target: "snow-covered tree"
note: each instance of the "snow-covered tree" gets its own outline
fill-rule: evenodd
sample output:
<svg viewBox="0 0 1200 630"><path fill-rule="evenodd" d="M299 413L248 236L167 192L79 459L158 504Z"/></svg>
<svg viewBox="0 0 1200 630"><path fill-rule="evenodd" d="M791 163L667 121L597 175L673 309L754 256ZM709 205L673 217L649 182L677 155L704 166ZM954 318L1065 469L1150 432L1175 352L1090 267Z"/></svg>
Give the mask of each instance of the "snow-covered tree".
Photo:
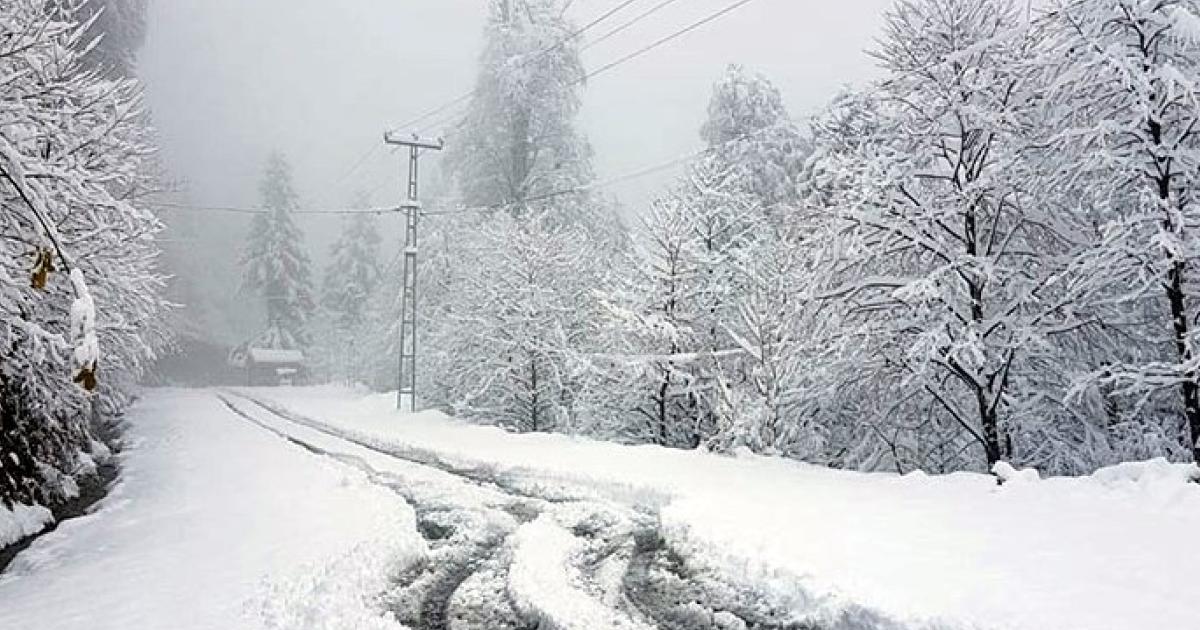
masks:
<svg viewBox="0 0 1200 630"><path fill-rule="evenodd" d="M463 202L470 206L503 206L513 216L529 213L548 216L565 225L582 226L605 240L620 241L621 228L610 206L584 188L594 180L591 147L575 127L584 75L573 25L565 19L561 0L530 0L511 12L505 0L491 0L478 79L466 114L456 129L446 158Z"/></svg>
<svg viewBox="0 0 1200 630"><path fill-rule="evenodd" d="M434 216L434 233L421 244L430 263L422 265L421 296L432 356L420 378L435 405L459 410L462 415L523 430L578 430L592 415L586 407L602 399L584 391L592 385L581 375L587 362L576 359L596 349L600 342L594 332L599 317L598 302L591 295L603 270L594 261L614 258L625 244L624 232L611 207L588 189L593 180L590 148L575 126L583 77L573 26L564 19L561 0L530 0L511 12L507 2L493 0L490 9L478 78L467 113L455 128L447 155L448 171L459 200L477 214Z"/></svg>
<svg viewBox="0 0 1200 630"><path fill-rule="evenodd" d="M740 179L743 187L757 199L764 212L779 211L779 206L794 203L797 197L798 179L809 151L805 138L791 120L779 91L766 76L751 73L741 66L732 65L714 88L708 107L708 117L701 130L701 136L708 146L710 157L737 169L728 175Z"/></svg>
<svg viewBox="0 0 1200 630"><path fill-rule="evenodd" d="M1195 271L1200 251L1195 229L1200 219L1200 19L1200 3L1190 0L1098 0L1061 2L1045 15L1044 30L1047 36L1041 59L1051 74L1049 97L1056 118L1047 145L1056 156L1057 182L1073 188L1088 207L1100 234L1088 259L1090 267L1101 271L1114 290L1106 304L1107 321L1127 334L1123 345L1140 346L1139 351L1114 353L1107 365L1097 368L1086 381L1139 399L1138 415L1148 416L1165 391L1174 389L1186 427L1179 430L1194 460L1200 461L1200 341L1195 324L1198 315ZM1129 326L1137 320L1149 321L1145 327Z"/></svg>
<svg viewBox="0 0 1200 630"><path fill-rule="evenodd" d="M697 364L702 361L699 322L701 275L701 255L690 218L677 197L665 196L655 201L643 221L643 239L625 255L628 260L618 267L619 277L602 298L614 338L606 356L594 360L609 380L603 390L609 398L611 415L625 419L613 432L633 440L680 447L696 447L707 437L710 415L704 408L706 399L696 376Z"/></svg>
<svg viewBox="0 0 1200 630"><path fill-rule="evenodd" d="M147 188L144 166L152 154L152 136L143 116L141 87L131 79L108 79L81 60L91 41L79 16L80 3L57 0L12 0L0 14L0 76L7 77L0 101L0 307L0 437L0 500L52 503L73 487L64 477L80 468L81 452L93 451L96 423L110 419L127 404L143 368L161 342L161 281L156 272L158 220L137 204L137 193Z"/></svg>
<svg viewBox="0 0 1200 630"><path fill-rule="evenodd" d="M277 152L270 154L260 188L263 212L254 217L243 256L243 287L256 292L264 299L268 327L253 343L261 347L284 349L299 349L308 343L308 321L315 308L309 258L304 249L303 236L292 216L298 206L298 198L293 186L290 167L283 155Z"/></svg>
<svg viewBox="0 0 1200 630"><path fill-rule="evenodd" d="M369 378L369 371L362 358L367 348L362 344L368 331L372 295L379 289L381 269L379 260L381 239L374 214L362 213L344 219L342 230L331 251L331 258L324 275L321 298L322 308L320 334L321 355L328 364L331 377L350 382ZM359 200L358 207L365 207L365 200Z"/></svg>
<svg viewBox="0 0 1200 630"><path fill-rule="evenodd" d="M758 281L777 269L772 264L790 256L783 234L789 207L798 199L797 178L801 175L808 144L789 118L780 95L768 79L733 65L715 86L709 108L709 119L700 131L708 150L688 167L684 176L653 205L624 281L606 291L605 301L622 333L616 337L624 356L607 360L613 379L625 378L623 406L633 432L658 443L692 447L703 444L725 448L748 444L765 449L758 439L740 439L759 429L762 415L748 410L776 407L761 398L772 398L777 391L760 379L752 382L750 357L765 357L761 346L747 348L755 334L745 331L751 311L757 317L755 333L790 326L793 320L764 321L768 314L746 303ZM778 367L770 356L757 376Z"/></svg>
<svg viewBox="0 0 1200 630"><path fill-rule="evenodd" d="M322 297L324 307L335 314L336 321L347 330L354 329L364 321L368 298L376 288L381 273L379 255L381 240L376 217L367 213L361 213L345 219L341 234L332 247L331 260L325 272Z"/></svg>
<svg viewBox="0 0 1200 630"><path fill-rule="evenodd" d="M1030 371L1051 375L1065 373L1058 338L1087 321L1086 304L1097 288L1072 268L1072 255L1085 225L1071 212L1060 212L1029 195L1040 173L1026 161L1030 122L1037 102L1027 63L1035 43L1021 14L1011 3L991 0L917 0L901 2L889 13L879 58L888 76L858 111L874 113L865 138L836 138L837 148L823 152L821 171L840 185L829 210L837 217L828 227L836 232L842 283L826 297L851 304L848 332L870 346L875 360L863 373L895 406L878 406L880 434L889 433L894 418L929 419L892 447L905 459L898 467L970 465L958 455L973 446L981 465L1026 456L1018 440L1026 423L1057 412L1065 395L1058 382L1026 377Z"/></svg>
<svg viewBox="0 0 1200 630"><path fill-rule="evenodd" d="M95 20L88 35L96 39L96 44L85 56L85 61L107 72L113 72L123 76L134 76L136 56L145 38L148 0L90 0L81 6L82 21Z"/></svg>
<svg viewBox="0 0 1200 630"><path fill-rule="evenodd" d="M441 356L439 379L448 398L434 402L453 408L463 417L524 431L574 431L580 422L578 401L582 384L572 357L593 338L598 305L590 293L598 270L587 261L594 248L581 228L562 228L546 217L526 215L518 218L499 213L480 222L488 228L462 234L457 238L469 240L471 268L462 270L454 285L455 301L435 316L446 319L450 325L436 329L430 342Z"/></svg>

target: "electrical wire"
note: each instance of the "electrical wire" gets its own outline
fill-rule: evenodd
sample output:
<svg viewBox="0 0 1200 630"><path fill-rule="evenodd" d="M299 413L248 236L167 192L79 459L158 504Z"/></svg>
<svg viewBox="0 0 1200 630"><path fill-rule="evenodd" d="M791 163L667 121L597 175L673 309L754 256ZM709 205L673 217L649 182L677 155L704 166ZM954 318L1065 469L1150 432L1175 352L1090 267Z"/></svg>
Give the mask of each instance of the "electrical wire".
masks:
<svg viewBox="0 0 1200 630"><path fill-rule="evenodd" d="M729 14L755 0L739 0L687 26L585 74L570 85L577 84L621 66ZM704 153L707 148L679 157L667 162L604 181L527 198L522 202L534 202L612 185L662 171L682 163ZM223 206L193 206L160 202L156 204L160 208L188 211L211 211L250 214L266 213L266 209ZM399 212L402 208L373 208L369 209L332 209L298 210L292 214L322 215L383 214ZM627 0L540 54L544 53L583 33L637 0ZM600 38L607 38L646 18L675 0L666 0ZM513 204L501 204L493 206L421 213L429 216L467 212L477 212L502 209ZM474 91L450 102L404 126L411 126L473 96ZM375 150L371 150L360 159L349 171L357 169Z"/></svg>
<svg viewBox="0 0 1200 630"><path fill-rule="evenodd" d="M567 43L576 39L627 7L641 0L624 0L618 5L602 14L585 25L568 34L551 45L517 62L518 69L540 59L560 48ZM477 94L477 90L473 90L441 105L396 128L410 128L434 117L457 105L464 103Z"/></svg>
<svg viewBox="0 0 1200 630"><path fill-rule="evenodd" d="M522 203L531 203L607 187L661 172L682 164L708 153L754 137L776 128L768 126L738 136L714 146L707 146L666 161L593 183L553 191L529 197L519 201L485 206L455 208L450 210L422 212L422 216L433 216L457 214L487 212L512 208Z"/></svg>
<svg viewBox="0 0 1200 630"><path fill-rule="evenodd" d="M654 42L590 72L576 82L582 82L611 70L648 53L705 25L729 14L755 0L740 0L714 13Z"/></svg>
<svg viewBox="0 0 1200 630"><path fill-rule="evenodd" d="M640 14L636 17L609 31L597 38L589 41L581 48L581 52L591 48L630 28L645 19L655 14L661 10L679 1L680 0L663 0L663 1Z"/></svg>
<svg viewBox="0 0 1200 630"><path fill-rule="evenodd" d="M148 205L165 210L187 212L218 212L250 215L267 214L271 211L264 208L258 207L225 206L213 205L209 206L185 204L170 202L153 202ZM398 213L403 211L404 207L385 207L383 208L350 208L328 209L302 209L292 210L289 214L298 215L356 215L365 214L378 215Z"/></svg>
<svg viewBox="0 0 1200 630"><path fill-rule="evenodd" d="M590 79L619 67L698 29L729 14L755 0L739 0L685 27L621 57L599 67L568 83L568 87L583 83ZM664 0L639 16L620 26L588 45L589 47L620 32L629 28L678 0ZM473 92L451 102L419 120L425 120L440 112L473 96ZM433 128L453 119L454 115L440 119L422 128L422 130Z"/></svg>

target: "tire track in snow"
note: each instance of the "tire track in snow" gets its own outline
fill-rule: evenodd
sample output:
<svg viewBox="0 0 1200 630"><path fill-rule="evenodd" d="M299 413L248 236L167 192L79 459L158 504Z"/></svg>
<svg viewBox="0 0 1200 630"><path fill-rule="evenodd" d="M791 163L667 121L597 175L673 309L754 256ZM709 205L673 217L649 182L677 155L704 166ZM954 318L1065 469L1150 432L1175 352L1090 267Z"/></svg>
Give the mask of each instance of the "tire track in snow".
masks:
<svg viewBox="0 0 1200 630"><path fill-rule="evenodd" d="M710 570L694 567L664 540L656 508L622 498L610 498L582 487L548 486L537 481L532 470L528 479L515 472L503 474L493 465L456 463L431 450L385 442L300 415L277 404L237 392L230 392L280 419L409 463L429 467L513 499L503 510L520 504L521 499L534 508L496 543L479 545L456 570L442 569L448 573L424 601L422 614L410 621L417 627L456 630L501 630L599 628L586 617L598 610L576 598L576 616L583 616L583 625L573 625L572 620L550 618L555 612L574 609L559 602L546 602L547 606L513 601L514 586L508 576L514 548L519 548L520 534L551 512L568 523L564 528L581 543L572 548L570 561L549 564L543 568L562 566L575 573L577 595L601 602L620 616L602 627L671 630L819 630L813 624L797 620L795 611L777 608L762 591ZM456 604L454 599L462 585L481 575L481 569L501 556L504 560L492 582L508 582L507 590L491 588L505 611L523 610L525 618L470 620L470 604ZM384 481L413 505L420 523L426 523L426 513L437 513L422 507L421 501ZM591 515L562 518L565 511L588 504L597 505ZM435 548L441 545L438 532L422 532ZM604 511L619 513L619 523L605 522ZM535 554L540 547L533 545L526 552ZM424 625L426 617L439 625Z"/></svg>
<svg viewBox="0 0 1200 630"><path fill-rule="evenodd" d="M451 463L431 452L379 444L232 391L228 394L252 404L276 418L414 465L433 468L471 486L496 495L492 505L457 506L450 497L426 497L396 475L378 470L360 456L332 451L273 427L241 408L227 395L217 394L229 409L240 417L316 455L329 457L367 472L373 482L385 485L405 498L417 513L419 530L432 548L428 560L399 577L397 590L385 599L399 621L423 630L512 630L597 628L598 614L608 618L601 626L627 630L649 630L652 626L634 619L621 607L609 608L591 595L598 589L576 584L567 587L561 577L567 574L583 580L590 576L587 570L573 571L580 551L591 542L551 523L549 509L559 506L588 515L592 495L585 492L581 496L556 487L550 496L503 476L488 466L468 467ZM543 540L529 538L530 532L555 531L556 553L547 558ZM462 586L472 580L472 591L483 596L468 597Z"/></svg>
<svg viewBox="0 0 1200 630"><path fill-rule="evenodd" d="M456 510L452 505L430 500L414 491L415 485L396 475L380 471L360 456L330 450L271 426L238 406L228 395L216 394L228 409L239 417L316 456L329 458L364 472L372 482L386 487L400 495L416 511L419 532L431 547L430 558L397 576L398 590L385 596L385 604L400 622L420 630L467 630L472 627L452 623L450 600L463 582L473 575L478 566L491 558L516 528L516 516L511 526L505 528L503 519L471 529L459 529L446 522L461 524L472 520L470 510ZM475 626L481 630L523 630L537 627L523 623L510 605L507 612L503 606L488 615L485 625ZM296 421L259 404L276 418L292 423ZM305 423L300 423L311 429L339 439L346 439ZM496 513L510 514L516 510L506 505ZM247 397L231 394L255 404L259 403ZM482 482L468 481L482 488ZM530 518L541 512L535 509Z"/></svg>

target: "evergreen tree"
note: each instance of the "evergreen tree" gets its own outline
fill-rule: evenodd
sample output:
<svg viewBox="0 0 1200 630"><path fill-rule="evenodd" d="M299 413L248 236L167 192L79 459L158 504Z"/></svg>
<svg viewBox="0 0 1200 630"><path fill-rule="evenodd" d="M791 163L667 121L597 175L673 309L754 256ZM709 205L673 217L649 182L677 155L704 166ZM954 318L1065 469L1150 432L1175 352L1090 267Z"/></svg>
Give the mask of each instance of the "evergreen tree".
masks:
<svg viewBox="0 0 1200 630"><path fill-rule="evenodd" d="M376 217L365 213L361 213L344 220L342 231L331 251L331 261L325 272L322 299L324 307L335 314L335 320L345 331L354 330L365 321L368 298L376 289L381 271L379 264L379 250L381 242Z"/></svg>
<svg viewBox="0 0 1200 630"><path fill-rule="evenodd" d="M301 349L308 343L307 325L315 307L311 282L310 261L303 247L303 235L294 222L292 215L298 206L298 198L293 187L290 167L282 154L275 152L269 156L260 191L264 212L254 217L242 261L244 270L243 287L257 292L265 301L267 328L253 343L261 347L281 349Z"/></svg>
<svg viewBox="0 0 1200 630"><path fill-rule="evenodd" d="M321 300L323 309L322 354L330 364L332 377L351 382L369 377L369 372L362 361L363 341L368 333L371 300L379 285L381 270L379 261L380 237L376 217L365 212L344 219L341 234L331 249L331 261L325 272ZM365 201L354 205L365 206Z"/></svg>

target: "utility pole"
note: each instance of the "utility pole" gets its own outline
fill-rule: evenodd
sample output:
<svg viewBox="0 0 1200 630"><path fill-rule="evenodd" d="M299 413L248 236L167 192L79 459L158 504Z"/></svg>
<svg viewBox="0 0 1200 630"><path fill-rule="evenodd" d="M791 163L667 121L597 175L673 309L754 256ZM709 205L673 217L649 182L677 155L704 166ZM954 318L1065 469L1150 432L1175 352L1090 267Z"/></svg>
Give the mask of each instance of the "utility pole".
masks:
<svg viewBox="0 0 1200 630"><path fill-rule="evenodd" d="M417 285L418 225L421 207L418 199L419 157L422 149L443 150L444 142L440 139L435 141L423 140L415 134L405 138L386 131L383 138L386 144L409 147L408 179L406 199L402 205L406 221L399 338L399 352L397 409L403 410L406 394L409 412L416 412L417 335Z"/></svg>

